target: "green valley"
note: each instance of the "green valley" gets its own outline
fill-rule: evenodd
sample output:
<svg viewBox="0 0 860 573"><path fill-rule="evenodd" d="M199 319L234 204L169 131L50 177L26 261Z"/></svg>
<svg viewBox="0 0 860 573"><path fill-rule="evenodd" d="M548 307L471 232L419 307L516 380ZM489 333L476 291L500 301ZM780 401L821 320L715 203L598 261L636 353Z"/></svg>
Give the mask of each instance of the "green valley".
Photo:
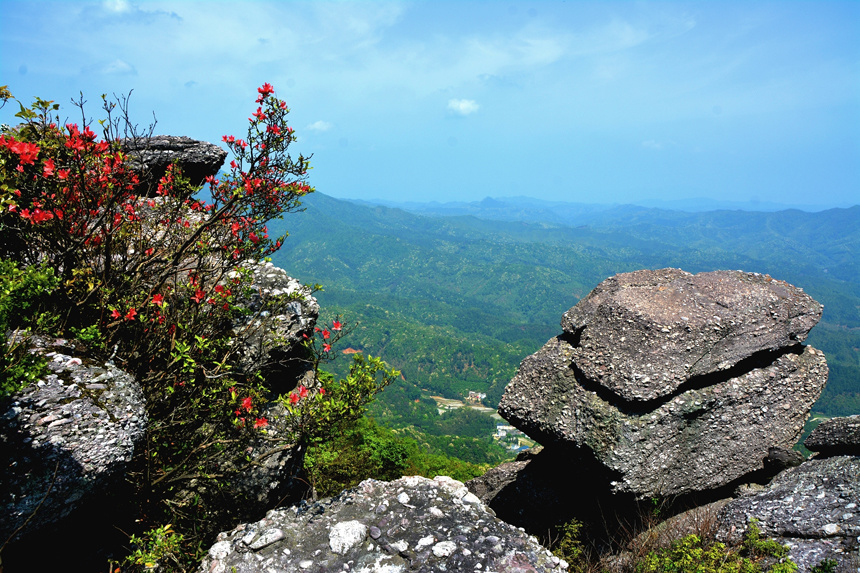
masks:
<svg viewBox="0 0 860 573"><path fill-rule="evenodd" d="M306 283L321 283L325 289L317 294L325 314L343 316L353 330L345 342L351 349L381 357L403 373L401 380L383 393L372 410L380 422L395 428L409 427L426 436L452 435L464 438L462 427L440 419L437 426L430 425L430 394L460 399L471 391L486 393L485 405L495 406L522 360L560 332L559 317L600 282L613 274L645 268L679 267L691 272L733 268L766 274L801 287L825 306L823 318L807 341L827 353L831 379L814 410L827 416L860 413L860 272L857 255L860 250L860 207L811 213L797 211L765 212L723 211L692 213L627 206L605 209L580 209L564 220L565 209L556 208L554 220L537 221L542 212L530 206L493 200L491 213L476 209L474 214L416 214L395 208L348 202L317 193L306 198L306 212L288 218L270 233L289 229L291 235L272 261ZM348 361L340 358L330 365L335 372L345 371ZM452 440L450 446L431 450L457 455ZM489 453L470 460L477 462L495 460Z"/></svg>

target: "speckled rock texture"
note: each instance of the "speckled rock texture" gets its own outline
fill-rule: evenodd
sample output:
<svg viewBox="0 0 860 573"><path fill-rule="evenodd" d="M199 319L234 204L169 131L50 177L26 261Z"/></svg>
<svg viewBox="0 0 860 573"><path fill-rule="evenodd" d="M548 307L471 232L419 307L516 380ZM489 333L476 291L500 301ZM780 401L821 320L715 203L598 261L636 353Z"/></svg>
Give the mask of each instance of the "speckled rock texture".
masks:
<svg viewBox="0 0 860 573"><path fill-rule="evenodd" d="M657 271L645 270L617 275L604 281L579 303L562 316L563 331L579 338L572 355L577 367L585 377L627 401L649 401L669 395L693 378L733 368L740 362L761 352L774 351L803 342L822 315L822 306L798 288L765 275L728 271L707 272L694 275L678 269L662 269Z"/></svg>
<svg viewBox="0 0 860 573"><path fill-rule="evenodd" d="M311 334L321 309L310 289L291 277L282 269L269 262L245 263L253 272L252 297L236 301L251 312L234 325L235 344L239 344L237 366L242 371L253 372L260 369L270 386L278 391L290 390L310 367L302 345L303 334Z"/></svg>
<svg viewBox="0 0 860 573"><path fill-rule="evenodd" d="M810 450L817 453L819 457L835 455L860 455L860 415L834 418L821 422L803 443Z"/></svg>
<svg viewBox="0 0 860 573"><path fill-rule="evenodd" d="M824 559L836 559L846 571L856 571L860 566L860 483L860 456L837 456L824 459L812 459L797 467L789 469L776 476L764 490L733 500L722 509L718 517L718 539L732 543L741 539L751 519L756 519L763 535L774 538L781 543L790 546L790 556L802 571L808 571Z"/></svg>
<svg viewBox="0 0 860 573"><path fill-rule="evenodd" d="M568 564L553 555L521 530L501 521L458 481L448 478L405 477L392 482L367 480L331 499L271 511L259 522L241 525L232 531L220 534L199 568L198 573L260 573L274 571L318 572L349 571L368 573L459 571L494 571L499 573L564 571Z"/></svg>
<svg viewBox="0 0 860 573"><path fill-rule="evenodd" d="M184 176L195 186L202 185L207 176L215 175L223 164L228 153L216 145L183 136L158 135L158 136L138 138L134 140L128 139L122 141L123 148L130 154L132 168L140 174L141 182L138 194L151 197L156 195L157 185L166 172L167 166L178 160Z"/></svg>
<svg viewBox="0 0 860 573"><path fill-rule="evenodd" d="M122 478L136 446L143 439L147 419L141 389L131 376L109 364L93 364L74 357L66 341L34 338L29 339L33 352L43 353L49 361L50 374L2 403L0 415L0 515L0 540L6 541L16 531L15 539L63 519Z"/></svg>
<svg viewBox="0 0 860 573"><path fill-rule="evenodd" d="M770 448L789 448L797 441L809 411L826 383L828 369L822 352L799 344L820 314L820 306L796 288L766 277L735 272L719 272L691 275L675 268L618 275L604 282L563 317L564 334L547 342L543 348L523 362L500 402L499 414L542 444L561 444L589 451L602 466L616 493L634 493L637 497L676 496L716 489L764 468Z"/></svg>

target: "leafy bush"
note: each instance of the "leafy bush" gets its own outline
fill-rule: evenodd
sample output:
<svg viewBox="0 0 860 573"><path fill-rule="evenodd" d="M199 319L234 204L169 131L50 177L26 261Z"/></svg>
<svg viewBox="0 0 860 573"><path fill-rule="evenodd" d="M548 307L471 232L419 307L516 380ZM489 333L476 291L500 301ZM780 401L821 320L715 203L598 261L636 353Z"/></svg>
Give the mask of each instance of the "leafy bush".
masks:
<svg viewBox="0 0 860 573"><path fill-rule="evenodd" d="M754 520L750 524L743 543L739 551L735 551L722 543L705 541L697 535L688 535L674 542L671 547L650 552L636 564L636 573L759 573L766 571L773 573L791 573L797 569L796 565L785 557L789 549L770 539L762 539L757 525Z"/></svg>
<svg viewBox="0 0 860 573"><path fill-rule="evenodd" d="M46 320L34 310L39 308L41 302L54 291L59 282L52 269L34 266L19 269L17 263L9 260L0 260L0 335L4 341L2 354L0 354L0 400L28 384L33 382L45 372L45 358L28 353L24 334L30 327Z"/></svg>
<svg viewBox="0 0 860 573"><path fill-rule="evenodd" d="M308 347L300 357L314 374L290 396L279 400L288 408L288 435L270 436L263 406L278 398L257 370L238 366L243 334L234 331L234 324L251 321L264 324L280 299L265 299L252 311L242 302L256 296L249 266L278 249L285 237L269 238L266 222L300 208L300 198L314 190L305 182L310 158L288 154L295 135L287 123L288 108L268 83L260 87L245 139L225 135L223 140L233 155L226 176L207 178L205 194L191 184L173 164L158 183L155 197L137 196L139 174L132 169L133 151L145 148L145 141L128 119L127 98L116 104L104 100L103 140L91 130L85 115L81 126L70 123L60 128L57 104L37 98L29 108L20 105L21 126L0 131L0 256L23 262L21 269L5 261L0 268L0 327L35 326L51 334L78 337L94 352L108 352L142 383L148 411L147 443L138 451L130 477L139 492L142 537L132 540L138 547L130 562L142 567L155 560L164 567L186 569L215 532L231 527L243 502L229 491L230 472L241 472L255 465L246 452L250 443L270 442L277 449L318 442L343 430L363 415L364 407L394 376L380 360L359 358L343 381L316 375L318 364L331 351L330 329L305 332ZM40 374L25 352L6 351L2 359L3 393ZM0 92L4 102L12 97L4 87ZM171 522L177 530L156 525Z"/></svg>

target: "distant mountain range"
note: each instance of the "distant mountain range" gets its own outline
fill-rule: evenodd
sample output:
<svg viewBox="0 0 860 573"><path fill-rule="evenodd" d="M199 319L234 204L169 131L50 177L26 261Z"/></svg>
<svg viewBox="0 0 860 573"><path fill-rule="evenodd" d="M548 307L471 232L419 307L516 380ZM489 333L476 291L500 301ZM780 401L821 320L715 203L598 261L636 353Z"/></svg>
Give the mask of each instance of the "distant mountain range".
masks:
<svg viewBox="0 0 860 573"><path fill-rule="evenodd" d="M418 214L440 216L472 215L484 219L517 221L548 222L569 225L594 224L603 221L610 221L626 215L653 209L694 213L723 210L759 212L771 212L793 210L808 212L818 212L836 208L847 208L851 206L792 205L769 202L751 201L744 202L726 201L704 198L669 200L640 200L633 203L617 204L598 204L542 200L529 197L507 197L497 198L487 197L480 201L464 202L401 202L379 199L362 200L344 199L358 204L387 206Z"/></svg>
<svg viewBox="0 0 860 573"><path fill-rule="evenodd" d="M391 361L411 384L455 399L469 389L488 393L491 403L496 401L521 360L559 332L559 316L604 279L616 273L645 268L677 267L694 272L731 268L764 273L801 287L825 306L823 321L812 331L809 342L827 353L831 377L816 410L831 415L860 412L860 206L816 212L789 210L773 212L720 210L696 213L634 206L603 206L545 202L531 199L486 199L476 203L405 205L410 210L341 200L317 193L306 198L306 210L272 226L272 233L289 229L291 236L272 260L301 281L325 285L319 302L332 313L343 313L357 327L348 345Z"/></svg>

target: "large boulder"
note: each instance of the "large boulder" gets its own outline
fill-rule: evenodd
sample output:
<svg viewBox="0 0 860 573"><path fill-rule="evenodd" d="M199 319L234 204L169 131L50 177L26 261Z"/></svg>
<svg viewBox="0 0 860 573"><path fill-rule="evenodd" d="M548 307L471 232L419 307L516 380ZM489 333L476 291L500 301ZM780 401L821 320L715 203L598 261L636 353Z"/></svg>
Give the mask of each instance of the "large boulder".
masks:
<svg viewBox="0 0 860 573"><path fill-rule="evenodd" d="M0 477L0 540L15 540L65 519L121 482L136 446L144 439L147 418L141 388L131 376L109 364L95 363L75 357L65 341L33 337L28 341L33 351L47 356L50 373L33 385L11 396L0 409L0 460L3 468Z"/></svg>
<svg viewBox="0 0 860 573"><path fill-rule="evenodd" d="M810 450L817 453L821 457L835 455L860 455L860 415L828 419L822 422L813 430L804 442L805 446Z"/></svg>
<svg viewBox="0 0 860 573"><path fill-rule="evenodd" d="M197 186L202 185L206 177L216 175L228 153L216 145L183 136L158 135L150 137L143 137L121 140L122 148L129 154L132 168L138 173L141 181L138 194L151 197L155 196L159 180L164 176L169 165L176 161L181 168L183 176L189 179L192 185Z"/></svg>
<svg viewBox="0 0 860 573"><path fill-rule="evenodd" d="M562 445L590 453L602 467L615 492L633 493L638 497L680 495L717 489L764 468L770 448L791 448L798 438L810 409L828 379L824 353L800 344L820 315L821 306L797 288L762 275L720 271L693 275L673 268L617 275L603 283L562 318L564 333L524 360L500 402L499 414L540 443Z"/></svg>
<svg viewBox="0 0 860 573"><path fill-rule="evenodd" d="M799 289L765 275L728 271L707 272L693 275L677 268L654 271L645 270L617 275L604 281L578 304L564 314L561 322L563 331L577 337L571 357L585 378L612 392L625 401L648 401L662 398L700 377L731 369L761 353L777 351L803 342L821 316L822 306Z"/></svg>
<svg viewBox="0 0 860 573"><path fill-rule="evenodd" d="M860 565L860 474L860 456L837 456L824 459L814 459L780 473L764 489L731 501L718 514L717 539L733 544L740 541L751 520L756 520L762 534L790 547L789 555L802 571L808 571L826 559L835 559L845 571L856 570Z"/></svg>
<svg viewBox="0 0 860 573"><path fill-rule="evenodd" d="M221 534L198 569L199 573L251 573L271 571L344 571L392 573L411 571L495 571L501 573L563 571L568 564L554 556L521 530L500 520L458 481L448 478L405 477L392 482L367 480L333 498L269 512L264 519Z"/></svg>

